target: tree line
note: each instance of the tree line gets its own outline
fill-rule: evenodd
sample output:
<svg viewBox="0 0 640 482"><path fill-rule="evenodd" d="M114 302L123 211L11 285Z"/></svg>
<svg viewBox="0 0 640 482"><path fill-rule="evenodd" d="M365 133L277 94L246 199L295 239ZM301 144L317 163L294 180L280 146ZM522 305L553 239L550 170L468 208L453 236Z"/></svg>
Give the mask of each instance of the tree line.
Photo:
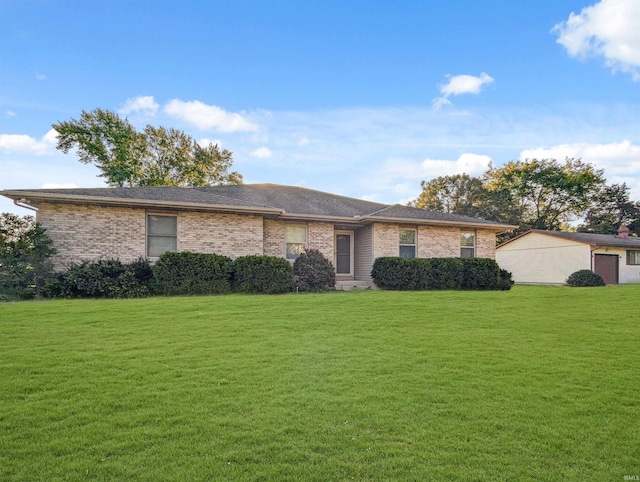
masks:
<svg viewBox="0 0 640 482"><path fill-rule="evenodd" d="M619 225L627 225L632 235L640 235L640 202L630 200L630 190L626 184L606 184L603 171L579 159L567 158L564 163L551 159L537 159L512 161L500 167L490 166L484 174L478 177L462 174L443 176L421 182L422 192L410 205L419 208L488 219L519 226L515 231L501 235L502 240L515 236L529 229L558 230L576 230L580 232L608 234L616 234Z"/></svg>

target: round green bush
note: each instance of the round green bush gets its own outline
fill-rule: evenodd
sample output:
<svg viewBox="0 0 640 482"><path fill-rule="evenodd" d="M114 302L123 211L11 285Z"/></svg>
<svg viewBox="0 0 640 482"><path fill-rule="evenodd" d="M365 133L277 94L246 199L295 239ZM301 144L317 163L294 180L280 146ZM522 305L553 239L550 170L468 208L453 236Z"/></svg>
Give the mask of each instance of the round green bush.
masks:
<svg viewBox="0 0 640 482"><path fill-rule="evenodd" d="M314 249L310 249L302 253L295 261L293 265L293 273L296 286L299 291L316 292L333 290L335 283L335 270L331 262L318 250Z"/></svg>
<svg viewBox="0 0 640 482"><path fill-rule="evenodd" d="M569 286L578 287L587 287L604 286L605 282L601 276L587 269L577 271L571 274L566 281Z"/></svg>

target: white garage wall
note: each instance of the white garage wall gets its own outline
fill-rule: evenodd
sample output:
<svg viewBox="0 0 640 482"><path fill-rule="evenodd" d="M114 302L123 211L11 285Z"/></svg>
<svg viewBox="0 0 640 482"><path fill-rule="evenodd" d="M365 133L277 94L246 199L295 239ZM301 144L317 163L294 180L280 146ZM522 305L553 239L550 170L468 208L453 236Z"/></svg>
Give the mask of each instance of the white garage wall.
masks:
<svg viewBox="0 0 640 482"><path fill-rule="evenodd" d="M496 250L496 260L500 267L512 272L515 283L532 284L564 284L571 273L583 269L591 269L590 245L537 233L530 233L501 247Z"/></svg>

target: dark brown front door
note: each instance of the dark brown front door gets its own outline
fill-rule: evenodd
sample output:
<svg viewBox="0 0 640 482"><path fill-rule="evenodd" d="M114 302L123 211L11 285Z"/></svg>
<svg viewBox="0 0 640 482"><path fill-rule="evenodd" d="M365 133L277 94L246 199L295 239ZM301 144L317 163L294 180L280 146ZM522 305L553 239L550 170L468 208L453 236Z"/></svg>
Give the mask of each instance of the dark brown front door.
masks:
<svg viewBox="0 0 640 482"><path fill-rule="evenodd" d="M594 272L602 277L606 284L618 284L618 276L619 256L615 255L595 254L594 259Z"/></svg>

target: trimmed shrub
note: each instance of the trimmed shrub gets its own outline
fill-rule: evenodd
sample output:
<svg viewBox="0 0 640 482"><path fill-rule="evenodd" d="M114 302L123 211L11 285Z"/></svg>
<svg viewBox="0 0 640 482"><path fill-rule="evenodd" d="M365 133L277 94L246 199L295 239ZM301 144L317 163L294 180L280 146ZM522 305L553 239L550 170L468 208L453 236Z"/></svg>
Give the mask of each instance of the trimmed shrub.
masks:
<svg viewBox="0 0 640 482"><path fill-rule="evenodd" d="M116 259L103 259L96 261L84 261L78 264L73 264L64 272L56 275L46 284L45 295L49 297L89 297L112 298L125 298L144 297L150 295L151 267L146 259L141 258L131 263L123 263Z"/></svg>
<svg viewBox="0 0 640 482"><path fill-rule="evenodd" d="M586 269L577 271L571 274L566 281L569 286L576 287L586 287L605 286L605 282L601 276L589 270Z"/></svg>
<svg viewBox="0 0 640 482"><path fill-rule="evenodd" d="M375 259L372 269L371 275L375 284L381 289L396 290L407 290L412 284L412 278L409 266L409 259L398 257L380 257Z"/></svg>
<svg viewBox="0 0 640 482"><path fill-rule="evenodd" d="M295 285L299 291L316 292L333 290L335 286L335 270L331 262L318 250L314 249L310 249L302 253L295 261L293 265L293 272Z"/></svg>
<svg viewBox="0 0 640 482"><path fill-rule="evenodd" d="M453 258L418 258L410 259L398 257L382 257L375 260L372 271L372 277L375 283L379 288L393 290L406 290L483 289L510 289L512 282L510 273L506 272L502 281L499 267L494 260L482 258L467 259Z"/></svg>
<svg viewBox="0 0 640 482"><path fill-rule="evenodd" d="M500 277L500 269L498 265L493 259L485 258L471 258L469 259L463 259L463 270L461 284L460 288L468 290L494 290L498 288Z"/></svg>
<svg viewBox="0 0 640 482"><path fill-rule="evenodd" d="M500 276L498 286L498 290L510 290L514 283L512 277L512 273L504 269L500 269Z"/></svg>
<svg viewBox="0 0 640 482"><path fill-rule="evenodd" d="M293 270L291 264L285 259L276 257L252 255L237 258L234 263L234 288L239 291L250 293L264 293L268 294L283 293L292 291L293 285Z"/></svg>
<svg viewBox="0 0 640 482"><path fill-rule="evenodd" d="M153 267L153 288L155 293L167 295L186 295L228 293L231 289L231 281L233 269L233 263L230 258L222 255L188 252L167 252L161 255Z"/></svg>

